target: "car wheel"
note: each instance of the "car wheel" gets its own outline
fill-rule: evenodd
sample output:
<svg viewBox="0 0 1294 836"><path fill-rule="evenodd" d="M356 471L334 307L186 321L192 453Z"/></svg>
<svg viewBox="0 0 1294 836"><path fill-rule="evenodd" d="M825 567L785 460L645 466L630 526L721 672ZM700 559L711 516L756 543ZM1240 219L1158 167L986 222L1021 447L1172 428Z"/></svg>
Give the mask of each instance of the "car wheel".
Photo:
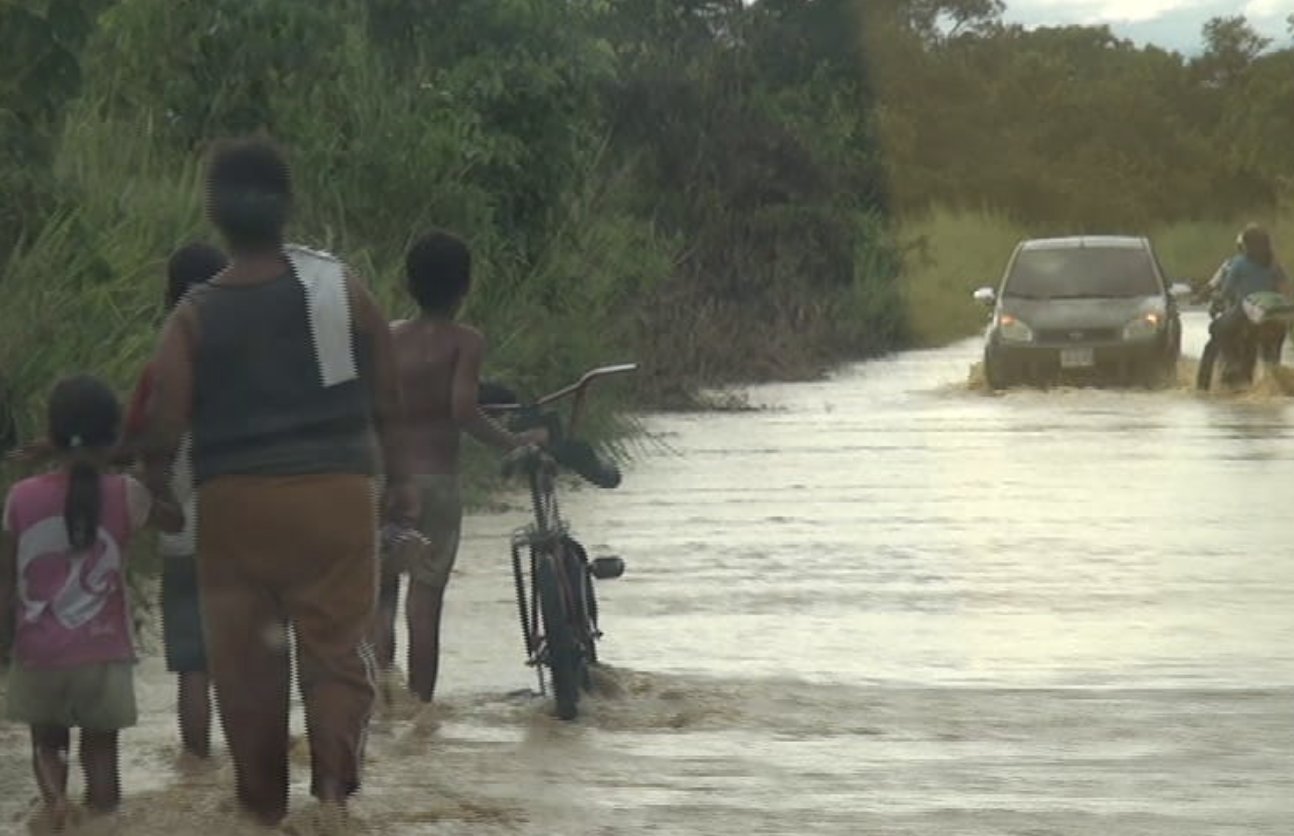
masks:
<svg viewBox="0 0 1294 836"><path fill-rule="evenodd" d="M1007 373L1005 361L994 352L991 347L986 347L984 354L983 365L985 381L989 389L993 391L1001 391L1008 388L1012 382Z"/></svg>
<svg viewBox="0 0 1294 836"><path fill-rule="evenodd" d="M1160 381L1160 385L1168 387L1175 387L1178 382L1178 356L1175 354L1164 359L1158 368L1158 373Z"/></svg>
<svg viewBox="0 0 1294 836"><path fill-rule="evenodd" d="M1146 389L1161 389L1172 385L1176 380L1176 358L1165 357L1143 361L1138 370L1137 379Z"/></svg>

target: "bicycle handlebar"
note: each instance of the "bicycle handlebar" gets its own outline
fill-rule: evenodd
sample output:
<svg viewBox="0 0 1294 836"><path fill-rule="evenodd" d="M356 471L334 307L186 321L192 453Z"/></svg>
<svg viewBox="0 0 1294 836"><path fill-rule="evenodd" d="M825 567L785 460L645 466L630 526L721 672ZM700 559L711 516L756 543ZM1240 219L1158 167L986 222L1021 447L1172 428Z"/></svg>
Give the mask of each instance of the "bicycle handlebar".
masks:
<svg viewBox="0 0 1294 836"><path fill-rule="evenodd" d="M624 363L594 368L584 373L577 382L543 396L531 403L498 403L482 404L482 408L489 412L509 413L540 408L574 395L575 401L566 431L568 435L573 435L575 428L582 413L584 395L589 387L600 378L636 371L638 367L636 363Z"/></svg>
<svg viewBox="0 0 1294 836"><path fill-rule="evenodd" d="M546 451L555 462L574 471L591 483L604 488L614 488L620 483L620 473L613 463L602 460L589 445L574 438L574 432L582 412L584 395L593 382L601 378L634 371L638 368L634 362L595 368L585 373L577 382L542 397L531 403L482 403L481 408L487 412L508 413L514 414L531 425L548 428L550 436ZM575 400L565 433L556 414L540 414L540 408L574 395ZM535 451L520 454L521 458L532 458ZM505 470L510 468L510 464L505 464Z"/></svg>
<svg viewBox="0 0 1294 836"><path fill-rule="evenodd" d="M535 406L543 406L562 399L573 394L580 396L598 378L636 371L637 363L626 363L595 368L588 371L575 383L543 397L536 401Z"/></svg>
<svg viewBox="0 0 1294 836"><path fill-rule="evenodd" d="M544 406L585 390L598 378L634 371L638 368L636 363L626 363L595 368L584 373L578 381L553 392L543 396L531 403L514 402L510 403L489 403L482 406L492 411L516 411L528 408Z"/></svg>

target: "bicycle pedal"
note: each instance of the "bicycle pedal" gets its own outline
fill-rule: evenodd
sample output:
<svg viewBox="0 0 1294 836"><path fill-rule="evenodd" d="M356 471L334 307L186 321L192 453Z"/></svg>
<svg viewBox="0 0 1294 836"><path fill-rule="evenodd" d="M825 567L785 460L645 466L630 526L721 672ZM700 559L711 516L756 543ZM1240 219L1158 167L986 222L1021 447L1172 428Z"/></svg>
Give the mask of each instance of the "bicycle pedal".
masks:
<svg viewBox="0 0 1294 836"><path fill-rule="evenodd" d="M624 560L617 556L596 557L590 564L590 573L598 580L614 579L622 576L626 569Z"/></svg>

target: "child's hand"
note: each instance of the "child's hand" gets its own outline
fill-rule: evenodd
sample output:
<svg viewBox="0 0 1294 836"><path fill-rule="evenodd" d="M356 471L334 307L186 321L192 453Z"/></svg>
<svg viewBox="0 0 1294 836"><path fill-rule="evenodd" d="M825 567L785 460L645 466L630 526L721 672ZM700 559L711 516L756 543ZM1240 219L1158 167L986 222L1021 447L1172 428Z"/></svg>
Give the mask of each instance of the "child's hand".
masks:
<svg viewBox="0 0 1294 836"><path fill-rule="evenodd" d="M523 431L516 434L519 447L534 445L541 446L545 445L549 442L550 437L547 429L542 427Z"/></svg>
<svg viewBox="0 0 1294 836"><path fill-rule="evenodd" d="M383 503L385 520L400 524L411 525L417 520L420 509L420 503L418 493L412 482L408 481L387 485Z"/></svg>

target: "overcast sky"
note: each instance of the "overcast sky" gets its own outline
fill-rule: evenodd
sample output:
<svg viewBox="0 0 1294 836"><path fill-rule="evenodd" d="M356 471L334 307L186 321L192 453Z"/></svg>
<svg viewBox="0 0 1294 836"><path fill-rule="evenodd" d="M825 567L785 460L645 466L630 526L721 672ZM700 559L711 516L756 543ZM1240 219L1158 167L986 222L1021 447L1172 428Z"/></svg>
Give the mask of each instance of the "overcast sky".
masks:
<svg viewBox="0 0 1294 836"><path fill-rule="evenodd" d="M1244 14L1255 28L1281 44L1289 42L1285 18L1294 11L1294 0L1007 0L1007 20L1028 24L1107 23L1120 35L1141 42L1152 42L1174 50L1194 51L1200 47L1202 25L1211 17Z"/></svg>

